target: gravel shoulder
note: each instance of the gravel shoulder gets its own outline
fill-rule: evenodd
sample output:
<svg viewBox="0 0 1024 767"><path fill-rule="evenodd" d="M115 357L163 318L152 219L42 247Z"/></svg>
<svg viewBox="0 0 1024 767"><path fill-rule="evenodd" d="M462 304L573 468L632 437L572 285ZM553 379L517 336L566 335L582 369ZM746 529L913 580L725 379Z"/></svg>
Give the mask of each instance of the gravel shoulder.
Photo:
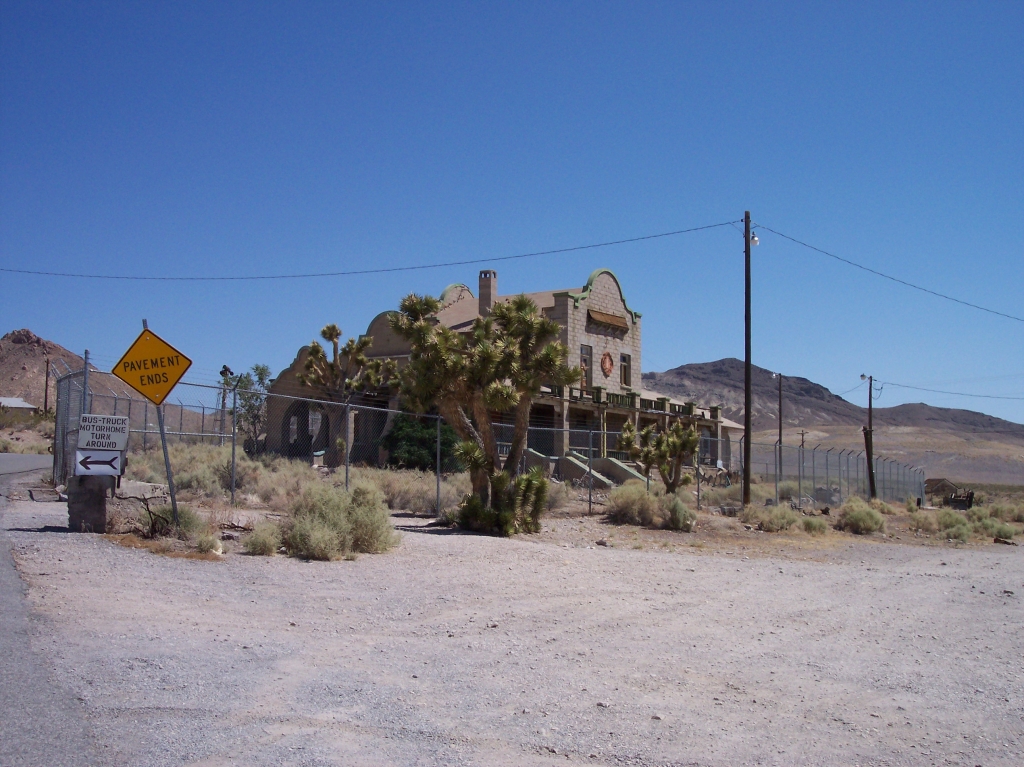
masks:
<svg viewBox="0 0 1024 767"><path fill-rule="evenodd" d="M66 522L66 505L20 501L9 505L2 520L32 607L30 647L82 705L92 748L108 765L533 765L946 764L1018 765L1024 762L1024 551L1021 547L913 545L839 535L778 546L757 542L716 545L696 535L642 533L571 515L546 520L542 534L508 540L456 534L398 514L402 543L388 554L329 564L231 554L215 562L166 557L120 546L103 536L46 532Z"/></svg>

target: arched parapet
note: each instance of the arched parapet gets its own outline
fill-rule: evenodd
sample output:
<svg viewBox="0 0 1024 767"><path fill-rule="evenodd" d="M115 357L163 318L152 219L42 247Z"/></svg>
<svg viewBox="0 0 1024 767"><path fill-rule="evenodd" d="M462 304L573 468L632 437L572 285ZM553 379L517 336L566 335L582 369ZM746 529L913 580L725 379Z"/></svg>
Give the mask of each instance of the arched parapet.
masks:
<svg viewBox="0 0 1024 767"><path fill-rule="evenodd" d="M594 289L595 284L602 275L607 275L617 288L622 304L625 310L630 316L635 324L640 318L642 313L630 309L626 301L620 282L615 274L610 269L604 268L598 268L591 273L584 288L579 292L566 291L565 293L555 295L566 295L574 302L574 308L579 308L580 302L589 298Z"/></svg>

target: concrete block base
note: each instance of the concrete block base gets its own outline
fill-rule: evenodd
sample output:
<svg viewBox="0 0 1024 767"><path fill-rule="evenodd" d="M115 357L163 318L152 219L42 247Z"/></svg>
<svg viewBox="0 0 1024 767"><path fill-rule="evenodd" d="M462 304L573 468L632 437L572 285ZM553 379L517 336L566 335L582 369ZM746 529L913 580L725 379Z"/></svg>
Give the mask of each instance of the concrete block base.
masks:
<svg viewBox="0 0 1024 767"><path fill-rule="evenodd" d="M67 487L69 520L68 529L75 532L105 533L107 524L106 505L107 494L112 492L116 484L116 478L105 476L74 476L69 479Z"/></svg>

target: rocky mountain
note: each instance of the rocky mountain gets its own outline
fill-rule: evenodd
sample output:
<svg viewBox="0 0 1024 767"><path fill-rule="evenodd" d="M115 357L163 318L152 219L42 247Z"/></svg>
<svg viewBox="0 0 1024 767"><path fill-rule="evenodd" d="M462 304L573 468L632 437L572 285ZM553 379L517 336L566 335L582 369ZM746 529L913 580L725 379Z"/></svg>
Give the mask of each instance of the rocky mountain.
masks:
<svg viewBox="0 0 1024 767"><path fill-rule="evenodd" d="M82 369L83 358L53 342L39 337L26 328L9 332L0 339L0 396L20 398L38 407L44 406L45 374L47 359L59 373ZM51 373L48 403L52 409L55 399L55 381Z"/></svg>
<svg viewBox="0 0 1024 767"><path fill-rule="evenodd" d="M643 373L644 388L706 404L721 404L727 418L742 424L744 397L744 364L740 359L726 358L715 362L688 364L663 372ZM783 424L785 429L867 425L867 409L851 403L822 386L802 377L783 375ZM991 432L1024 438L1024 425L1015 423L974 411L936 407L920 403L888 407L874 407L875 427L914 427L952 431ZM772 430L778 427L778 379L768 370L752 365L752 418L754 431Z"/></svg>
<svg viewBox="0 0 1024 767"><path fill-rule="evenodd" d="M975 411L935 407L920 402L892 407L875 407L874 418L876 454L923 468L930 477L947 477L959 482L1024 485L1024 426ZM818 444L839 449L863 450L862 426L867 424L867 411L803 377L783 376L783 428L785 445L799 445L802 439L810 446ZM714 362L684 365L664 372L644 373L644 388L704 404L721 404L726 417L740 424L743 420L744 368L742 361L732 358ZM752 379L754 441L773 445L777 438L778 420L778 381L769 370L753 366ZM858 396L867 398L863 389Z"/></svg>

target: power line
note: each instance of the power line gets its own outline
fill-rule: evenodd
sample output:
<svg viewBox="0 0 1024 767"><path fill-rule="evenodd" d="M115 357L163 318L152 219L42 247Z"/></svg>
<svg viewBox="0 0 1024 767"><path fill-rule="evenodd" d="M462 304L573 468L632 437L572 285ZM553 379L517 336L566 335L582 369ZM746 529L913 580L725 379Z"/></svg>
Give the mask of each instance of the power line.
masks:
<svg viewBox="0 0 1024 767"><path fill-rule="evenodd" d="M694 227L686 229L617 240L507 256L494 257L397 267L302 274L235 276L193 276L169 277L68 273L15 269L0 267L1 272L42 276L91 279L138 281L248 281L319 278L400 272L514 260L549 255L554 255L644 241L673 236L732 225L733 221Z"/></svg>
<svg viewBox="0 0 1024 767"><path fill-rule="evenodd" d="M883 381L878 382L884 386L890 386L927 392L957 396L992 399L1007 400L1024 401L1024 396L1011 396L991 395L967 393L947 391Z"/></svg>
<svg viewBox="0 0 1024 767"><path fill-rule="evenodd" d="M944 294L932 290L884 273L829 252L758 223L756 228L763 229L792 242L846 264L889 280L931 295L972 308L1009 319L1024 323L1024 318L1019 317L991 309Z"/></svg>

